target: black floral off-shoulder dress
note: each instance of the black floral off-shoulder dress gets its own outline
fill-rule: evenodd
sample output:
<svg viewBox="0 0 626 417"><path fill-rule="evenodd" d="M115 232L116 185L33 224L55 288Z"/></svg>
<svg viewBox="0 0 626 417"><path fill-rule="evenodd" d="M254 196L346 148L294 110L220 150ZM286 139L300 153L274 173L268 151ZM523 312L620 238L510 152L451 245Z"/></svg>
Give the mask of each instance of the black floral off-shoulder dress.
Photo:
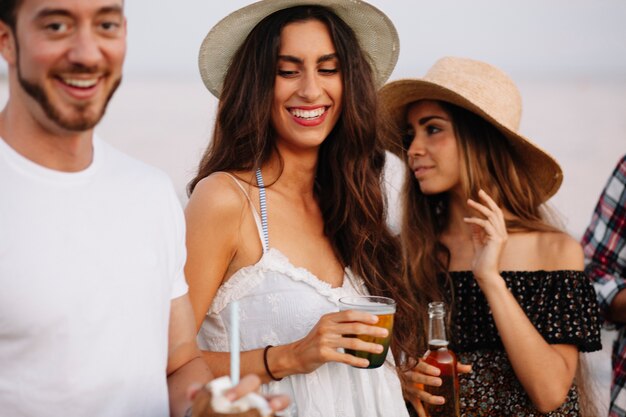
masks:
<svg viewBox="0 0 626 417"><path fill-rule="evenodd" d="M515 374L503 346L485 297L470 271L450 272L454 286L454 304L451 333L451 346L461 362L472 365L472 373L460 376L461 415L466 416L544 416L535 409ZM593 287L583 271L518 271L501 273L508 287L534 326L549 344L574 344L582 353L601 349L599 312ZM558 409L545 415L550 417L563 416L579 416L578 391L574 382L563 405Z"/></svg>

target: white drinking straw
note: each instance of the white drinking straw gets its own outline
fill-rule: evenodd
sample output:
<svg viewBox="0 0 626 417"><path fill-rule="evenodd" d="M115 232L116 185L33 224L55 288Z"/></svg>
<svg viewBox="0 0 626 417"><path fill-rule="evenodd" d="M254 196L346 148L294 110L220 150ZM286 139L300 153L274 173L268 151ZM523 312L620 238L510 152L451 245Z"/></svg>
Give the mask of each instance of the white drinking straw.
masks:
<svg viewBox="0 0 626 417"><path fill-rule="evenodd" d="M230 369L231 379L233 386L239 384L240 366L240 350L239 327L239 307L237 301L233 301L230 305L231 320L230 343Z"/></svg>

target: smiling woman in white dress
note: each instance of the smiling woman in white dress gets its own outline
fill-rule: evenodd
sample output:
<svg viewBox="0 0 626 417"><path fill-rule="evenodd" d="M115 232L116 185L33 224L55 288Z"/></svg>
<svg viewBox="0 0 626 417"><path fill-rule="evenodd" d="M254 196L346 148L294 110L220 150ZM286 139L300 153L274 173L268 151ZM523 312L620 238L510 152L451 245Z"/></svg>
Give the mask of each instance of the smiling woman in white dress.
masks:
<svg viewBox="0 0 626 417"><path fill-rule="evenodd" d="M376 316L356 311L339 312L338 301L341 296L370 293L395 298L397 310L391 350L397 355L402 350L413 356L406 341L413 340L411 303L405 298L409 293L402 278L398 243L387 228L380 183L385 155L377 140L379 129L376 90L388 77L397 61L398 41L395 28L383 13L364 2L343 1L272 1L261 1L233 13L214 26L200 50L200 68L205 84L220 100L213 139L190 186L190 200L186 210L188 230L188 262L186 270L198 331L198 341L215 376L229 373L228 334L231 322L229 304L236 300L240 305L241 373L257 373L266 383L265 392L285 392L293 398L292 406L284 415L339 417L407 416L393 354L381 368L365 369L369 361L344 353L344 347L378 354L383 346L342 335L386 336L386 330L375 326Z"/></svg>

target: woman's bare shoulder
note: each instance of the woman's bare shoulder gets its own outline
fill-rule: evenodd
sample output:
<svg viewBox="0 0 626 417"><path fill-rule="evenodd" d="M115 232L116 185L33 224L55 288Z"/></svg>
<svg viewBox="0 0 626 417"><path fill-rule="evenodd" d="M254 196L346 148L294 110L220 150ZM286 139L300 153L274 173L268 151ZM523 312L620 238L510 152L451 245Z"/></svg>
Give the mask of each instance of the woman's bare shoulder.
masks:
<svg viewBox="0 0 626 417"><path fill-rule="evenodd" d="M201 217L222 218L227 218L236 213L240 214L242 209L247 203L247 199L244 191L249 187L246 183L237 179L239 177L225 172L216 172L200 180L193 190L186 208L187 215L200 215Z"/></svg>
<svg viewBox="0 0 626 417"><path fill-rule="evenodd" d="M584 270L584 256L582 247L578 241L568 234L564 232L540 232L538 238L538 249L540 254L542 254L542 261L545 265L544 270Z"/></svg>
<svg viewBox="0 0 626 417"><path fill-rule="evenodd" d="M501 265L504 270L544 270L548 271L565 270L582 270L584 267L582 247L576 240L566 233L562 232L545 232L535 231L510 234L506 249L501 260Z"/></svg>

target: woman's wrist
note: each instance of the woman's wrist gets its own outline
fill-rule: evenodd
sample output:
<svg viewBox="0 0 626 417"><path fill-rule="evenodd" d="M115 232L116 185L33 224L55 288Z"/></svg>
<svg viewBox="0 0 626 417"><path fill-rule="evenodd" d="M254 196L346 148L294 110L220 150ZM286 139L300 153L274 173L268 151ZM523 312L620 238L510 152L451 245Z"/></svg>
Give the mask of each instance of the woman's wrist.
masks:
<svg viewBox="0 0 626 417"><path fill-rule="evenodd" d="M275 380L279 380L292 374L299 373L298 370L297 361L293 356L293 350L290 344L287 345L273 346L266 351L265 358L268 368L271 374L270 377Z"/></svg>
<svg viewBox="0 0 626 417"><path fill-rule="evenodd" d="M489 292L495 292L504 290L508 290L505 283L504 278L497 272L486 274L483 276L474 276L477 282L482 291L486 294Z"/></svg>
<svg viewBox="0 0 626 417"><path fill-rule="evenodd" d="M270 377L270 379L274 381L278 381L282 380L282 377L278 377L274 375L269 364L268 358L269 352L270 349L274 347L273 345L268 345L264 348L263 353L263 361L266 374Z"/></svg>

